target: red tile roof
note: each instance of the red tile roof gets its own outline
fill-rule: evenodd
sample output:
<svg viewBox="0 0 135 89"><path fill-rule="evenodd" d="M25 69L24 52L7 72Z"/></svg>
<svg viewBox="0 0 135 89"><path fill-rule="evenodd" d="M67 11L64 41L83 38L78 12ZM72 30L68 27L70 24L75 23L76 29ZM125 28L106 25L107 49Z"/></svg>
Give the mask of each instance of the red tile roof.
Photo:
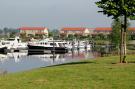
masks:
<svg viewBox="0 0 135 89"><path fill-rule="evenodd" d="M102 27L100 28L95 28L95 30L100 31L111 31L113 29L109 27ZM128 30L134 30L135 32L135 27L130 27L132 28L128 28Z"/></svg>
<svg viewBox="0 0 135 89"><path fill-rule="evenodd" d="M62 28L62 31L83 31L87 28Z"/></svg>
<svg viewBox="0 0 135 89"><path fill-rule="evenodd" d="M100 28L95 28L95 30L100 31L111 31L113 29L109 27L102 27Z"/></svg>
<svg viewBox="0 0 135 89"><path fill-rule="evenodd" d="M131 27L133 28L129 28L128 30L134 30L135 32L135 27Z"/></svg>
<svg viewBox="0 0 135 89"><path fill-rule="evenodd" d="M49 30L47 28L43 27L22 27L18 29L21 30L42 30L46 29Z"/></svg>

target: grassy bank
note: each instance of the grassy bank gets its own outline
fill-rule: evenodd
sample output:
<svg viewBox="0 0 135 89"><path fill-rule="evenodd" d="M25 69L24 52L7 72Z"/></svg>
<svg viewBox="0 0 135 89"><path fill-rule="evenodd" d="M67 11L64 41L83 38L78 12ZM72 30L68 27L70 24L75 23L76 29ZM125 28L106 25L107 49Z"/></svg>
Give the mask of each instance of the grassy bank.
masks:
<svg viewBox="0 0 135 89"><path fill-rule="evenodd" d="M0 89L135 89L135 56L128 56L128 58L130 62L129 64L118 64L119 60L117 59L120 57L109 57L99 58L96 60L91 60L80 62L75 63L71 63L63 65L56 66L43 68L36 69L29 71L19 73L15 73L6 75L1 75L0 78Z"/></svg>

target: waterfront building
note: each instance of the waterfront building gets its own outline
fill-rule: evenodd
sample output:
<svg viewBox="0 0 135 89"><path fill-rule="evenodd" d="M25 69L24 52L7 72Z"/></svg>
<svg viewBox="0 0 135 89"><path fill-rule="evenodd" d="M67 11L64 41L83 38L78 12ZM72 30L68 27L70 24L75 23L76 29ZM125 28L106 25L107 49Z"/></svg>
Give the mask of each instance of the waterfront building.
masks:
<svg viewBox="0 0 135 89"><path fill-rule="evenodd" d="M97 27L96 29L95 27L94 34L99 34L108 35L112 32L112 28L108 27Z"/></svg>
<svg viewBox="0 0 135 89"><path fill-rule="evenodd" d="M111 34L112 30L112 28L110 27L97 27L99 28L95 28L94 33L95 34L102 34L107 35ZM135 34L135 27L131 27L129 29L128 27L127 33L128 31L130 35Z"/></svg>
<svg viewBox="0 0 135 89"><path fill-rule="evenodd" d="M67 37L70 35L75 35L88 36L90 33L88 28L79 27L81 28L77 27L78 28L74 27L71 27L73 28L67 27L69 28L62 28L60 31L60 35L65 35Z"/></svg>
<svg viewBox="0 0 135 89"><path fill-rule="evenodd" d="M129 27L129 32L131 35L135 35L135 27L131 27L130 29Z"/></svg>
<svg viewBox="0 0 135 89"><path fill-rule="evenodd" d="M48 33L48 28L44 27L21 27L20 29L19 27L20 33L21 34L26 34L26 36L32 35L36 36L34 35L44 35L48 37L49 31Z"/></svg>

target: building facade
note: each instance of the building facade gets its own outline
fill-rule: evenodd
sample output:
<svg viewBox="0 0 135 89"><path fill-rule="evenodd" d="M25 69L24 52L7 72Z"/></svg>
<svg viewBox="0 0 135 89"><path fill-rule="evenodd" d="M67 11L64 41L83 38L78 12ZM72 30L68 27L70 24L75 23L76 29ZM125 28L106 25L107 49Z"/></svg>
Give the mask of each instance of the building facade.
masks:
<svg viewBox="0 0 135 89"><path fill-rule="evenodd" d="M94 33L95 34L99 34L108 35L112 32L112 28L108 27L97 27L99 28L95 28Z"/></svg>
<svg viewBox="0 0 135 89"><path fill-rule="evenodd" d="M48 28L42 27L21 27L20 29L19 27L20 33L21 34L26 34L26 36L32 35L36 36L34 35L44 35L48 37L49 31L48 33Z"/></svg>
<svg viewBox="0 0 135 89"><path fill-rule="evenodd" d="M135 35L135 27L130 28L128 29L130 34L133 35Z"/></svg>
<svg viewBox="0 0 135 89"><path fill-rule="evenodd" d="M86 36L90 34L89 29L85 28L62 28L60 31L61 36L62 34L68 37L70 35L77 35Z"/></svg>

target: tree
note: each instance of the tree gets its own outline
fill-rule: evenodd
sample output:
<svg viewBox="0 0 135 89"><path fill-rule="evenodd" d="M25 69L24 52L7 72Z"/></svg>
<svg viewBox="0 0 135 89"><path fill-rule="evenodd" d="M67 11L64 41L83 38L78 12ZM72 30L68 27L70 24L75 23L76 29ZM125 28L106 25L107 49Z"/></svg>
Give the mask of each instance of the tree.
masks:
<svg viewBox="0 0 135 89"><path fill-rule="evenodd" d="M126 41L127 25L127 18L129 18L135 16L135 0L102 0L97 2L96 3L96 4L98 7L103 9L102 11L98 11L108 16L112 16L113 19L120 18L118 17L123 17L124 19L124 23L122 23L121 28L121 46L120 50L121 48L120 53L120 62L124 62L125 64L126 54ZM124 51L121 50L124 49Z"/></svg>
<svg viewBox="0 0 135 89"><path fill-rule="evenodd" d="M53 33L51 32L49 32L49 37L52 37L53 35Z"/></svg>
<svg viewBox="0 0 135 89"><path fill-rule="evenodd" d="M67 38L65 39L70 40L74 40L74 35L73 34L69 34Z"/></svg>
<svg viewBox="0 0 135 89"><path fill-rule="evenodd" d="M10 35L11 38L16 36L16 33L15 32L11 32Z"/></svg>
<svg viewBox="0 0 135 89"><path fill-rule="evenodd" d="M112 44L114 44L117 48L120 44L120 34L121 26L121 22L119 18L117 19L115 19L112 24L112 28L111 39Z"/></svg>

